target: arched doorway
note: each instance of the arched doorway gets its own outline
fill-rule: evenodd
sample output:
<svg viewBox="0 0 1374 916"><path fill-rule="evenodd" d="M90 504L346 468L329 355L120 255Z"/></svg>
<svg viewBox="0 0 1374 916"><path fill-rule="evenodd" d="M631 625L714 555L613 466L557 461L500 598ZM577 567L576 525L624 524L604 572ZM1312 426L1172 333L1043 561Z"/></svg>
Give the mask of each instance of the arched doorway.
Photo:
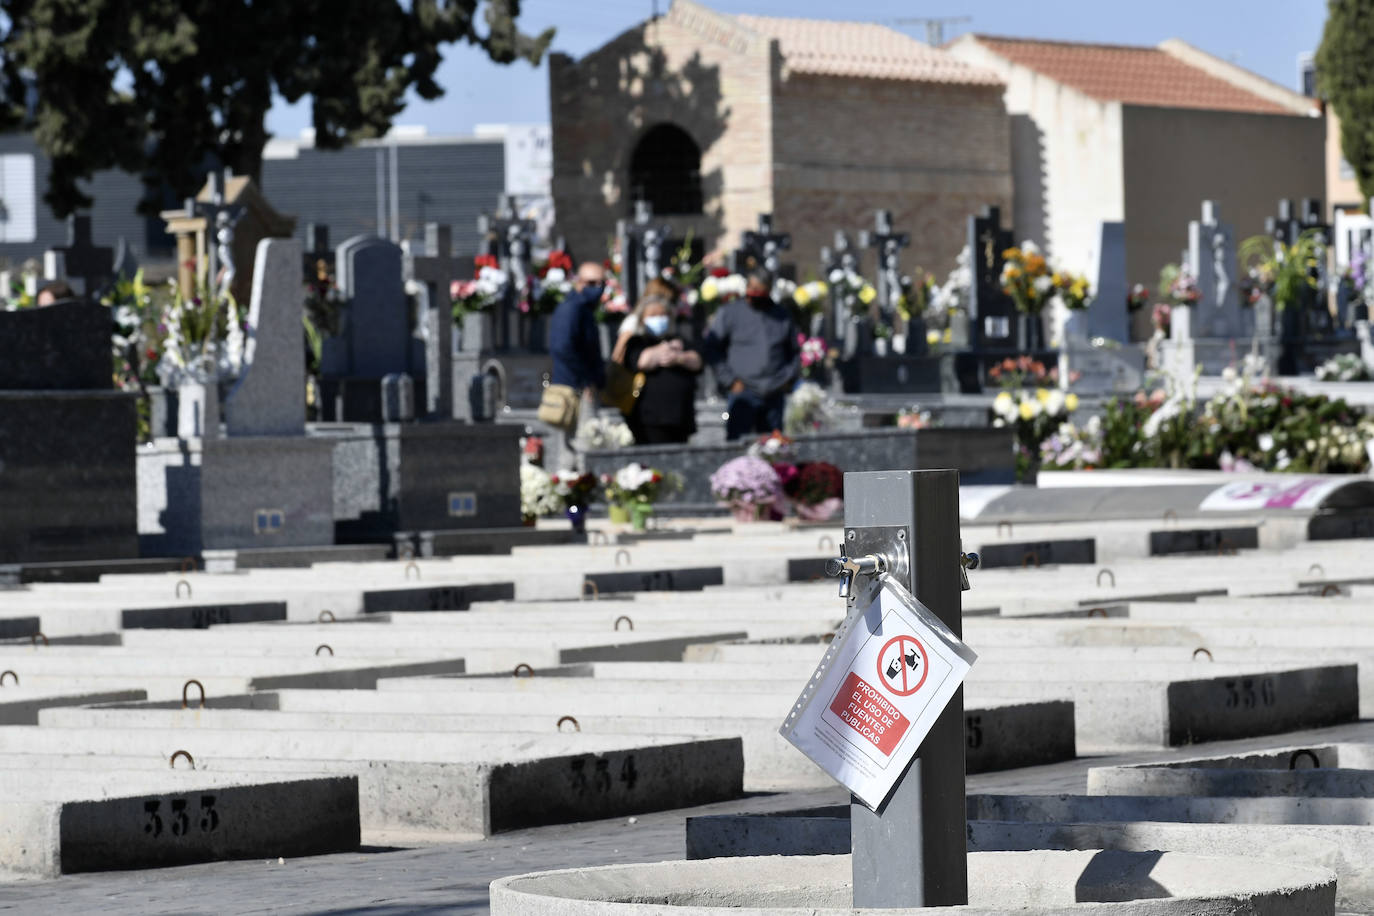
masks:
<svg viewBox="0 0 1374 916"><path fill-rule="evenodd" d="M647 200L657 215L695 215L704 212L700 173L701 161L700 148L687 132L671 123L661 123L649 129L638 142L631 159L629 181L629 205L632 210L635 200Z"/></svg>

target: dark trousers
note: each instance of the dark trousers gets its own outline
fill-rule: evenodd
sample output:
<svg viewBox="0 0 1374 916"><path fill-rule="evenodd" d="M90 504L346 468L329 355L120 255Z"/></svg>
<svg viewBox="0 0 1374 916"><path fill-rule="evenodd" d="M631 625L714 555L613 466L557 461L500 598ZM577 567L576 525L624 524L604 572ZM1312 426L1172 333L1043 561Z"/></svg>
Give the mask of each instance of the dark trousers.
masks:
<svg viewBox="0 0 1374 916"><path fill-rule="evenodd" d="M644 424L635 432L637 444L673 444L686 443L694 430L689 426L681 425L666 425Z"/></svg>
<svg viewBox="0 0 1374 916"><path fill-rule="evenodd" d="M735 440L746 434L760 434L782 429L785 392L779 392L763 397L746 390L730 396L727 407L728 417L726 428L726 440Z"/></svg>

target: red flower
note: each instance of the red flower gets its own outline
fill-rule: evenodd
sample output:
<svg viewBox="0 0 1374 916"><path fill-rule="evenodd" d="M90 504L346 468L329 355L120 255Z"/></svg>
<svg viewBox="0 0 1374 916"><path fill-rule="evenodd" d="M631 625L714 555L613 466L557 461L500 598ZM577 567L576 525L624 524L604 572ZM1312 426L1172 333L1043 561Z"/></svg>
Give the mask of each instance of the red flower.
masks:
<svg viewBox="0 0 1374 916"><path fill-rule="evenodd" d="M713 267L710 272L710 276L717 278L722 278L729 275L729 270L724 267Z"/></svg>
<svg viewBox="0 0 1374 916"><path fill-rule="evenodd" d="M475 272L479 272L484 267L489 267L495 269L499 269L499 261L494 255L479 255L474 258L474 264Z"/></svg>
<svg viewBox="0 0 1374 916"><path fill-rule="evenodd" d="M570 272L573 268L573 263L571 258L566 252L559 250L555 250L550 253L547 266L551 269L562 269Z"/></svg>

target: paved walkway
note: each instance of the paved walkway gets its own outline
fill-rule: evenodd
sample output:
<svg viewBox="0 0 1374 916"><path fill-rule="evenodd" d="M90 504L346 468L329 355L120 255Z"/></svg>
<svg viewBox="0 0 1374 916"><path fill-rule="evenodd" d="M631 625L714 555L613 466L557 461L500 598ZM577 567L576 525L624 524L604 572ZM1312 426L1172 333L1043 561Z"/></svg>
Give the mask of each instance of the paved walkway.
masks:
<svg viewBox="0 0 1374 916"><path fill-rule="evenodd" d="M226 862L176 868L66 876L56 880L0 885L0 913L199 914L355 914L359 916L398 916L402 914L487 914L488 884L497 877L539 870L683 858L685 817L694 814L771 811L844 802L847 796L836 789L749 797L739 801L623 819L539 828L504 834L482 841L405 849L371 848L355 853L285 861ZM1374 720L1353 725L1233 742L1216 742L1168 752L1145 752L1106 758L1081 758L1071 762L969 777L969 792L1045 794L1082 793L1090 766L1339 741L1374 742Z"/></svg>

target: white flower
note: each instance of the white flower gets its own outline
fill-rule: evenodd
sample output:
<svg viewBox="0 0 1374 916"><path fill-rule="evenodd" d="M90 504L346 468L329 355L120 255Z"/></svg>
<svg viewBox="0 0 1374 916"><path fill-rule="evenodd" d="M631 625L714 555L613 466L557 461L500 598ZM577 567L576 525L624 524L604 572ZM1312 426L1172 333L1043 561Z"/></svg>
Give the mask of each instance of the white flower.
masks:
<svg viewBox="0 0 1374 916"><path fill-rule="evenodd" d="M1039 254L1040 250L1037 244L1028 239L1023 241L1020 247L1024 254L1029 255Z"/></svg>
<svg viewBox="0 0 1374 916"><path fill-rule="evenodd" d="M1227 366L1222 371L1221 376L1223 380L1229 383L1237 380L1238 376L1237 370L1232 366Z"/></svg>
<svg viewBox="0 0 1374 916"><path fill-rule="evenodd" d="M829 273L828 277L830 284L835 285L842 283L845 279L845 271L839 268L835 268Z"/></svg>
<svg viewBox="0 0 1374 916"><path fill-rule="evenodd" d="M652 481L653 473L650 469L642 467L637 461L621 468L614 476L616 486L623 490L630 491L636 490L641 486Z"/></svg>
<svg viewBox="0 0 1374 916"><path fill-rule="evenodd" d="M993 404L993 410L998 416L1008 420L1014 420L1018 414L1017 406L1011 394L1006 391L1002 391L995 398Z"/></svg>
<svg viewBox="0 0 1374 916"><path fill-rule="evenodd" d="M549 285L563 284L566 280L566 273L564 269L560 268L550 268L547 272L544 278L544 282Z"/></svg>
<svg viewBox="0 0 1374 916"><path fill-rule="evenodd" d="M1057 416L1064 411L1065 403L1065 395L1060 389L1053 389L1046 402L1045 407L1046 413L1051 416Z"/></svg>
<svg viewBox="0 0 1374 916"><path fill-rule="evenodd" d="M1268 452L1274 448L1275 441L1272 435L1268 433L1263 433L1258 438L1258 445L1263 451Z"/></svg>
<svg viewBox="0 0 1374 916"><path fill-rule="evenodd" d="M1310 439L1305 442L1305 447L1308 452L1316 452L1317 448L1317 444L1314 440Z"/></svg>
<svg viewBox="0 0 1374 916"><path fill-rule="evenodd" d="M1053 287L1053 281L1051 277L1047 275L1042 275L1034 280L1033 284L1036 291L1043 295L1048 293Z"/></svg>

